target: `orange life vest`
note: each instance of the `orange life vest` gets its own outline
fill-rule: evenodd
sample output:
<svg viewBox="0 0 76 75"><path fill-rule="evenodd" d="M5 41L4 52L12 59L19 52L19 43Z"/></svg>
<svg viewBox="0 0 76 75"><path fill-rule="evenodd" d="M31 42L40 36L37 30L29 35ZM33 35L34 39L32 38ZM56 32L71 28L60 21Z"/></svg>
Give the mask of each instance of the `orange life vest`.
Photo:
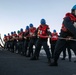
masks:
<svg viewBox="0 0 76 75"><path fill-rule="evenodd" d="M48 25L40 25L38 28L38 36L41 38L48 38L46 37L44 36L48 36L47 31L47 29L49 29Z"/></svg>
<svg viewBox="0 0 76 75"><path fill-rule="evenodd" d="M56 33L52 33L51 41L57 41L58 39L58 34Z"/></svg>
<svg viewBox="0 0 76 75"><path fill-rule="evenodd" d="M25 35L28 31L29 33L29 30L25 30L24 33ZM27 35L23 37L29 37L31 35L27 34Z"/></svg>
<svg viewBox="0 0 76 75"><path fill-rule="evenodd" d="M64 18L69 17L70 17L71 21L76 22L76 18L70 13L67 13ZM69 31L68 30L64 25L63 23L61 29L61 30L65 32Z"/></svg>
<svg viewBox="0 0 76 75"><path fill-rule="evenodd" d="M3 38L4 42L7 42L7 36L6 36Z"/></svg>
<svg viewBox="0 0 76 75"><path fill-rule="evenodd" d="M34 36L35 34L36 28L34 27L29 29L29 34L30 36Z"/></svg>
<svg viewBox="0 0 76 75"><path fill-rule="evenodd" d="M19 36L19 40L22 40L23 38L23 33L25 32L21 32L17 35Z"/></svg>

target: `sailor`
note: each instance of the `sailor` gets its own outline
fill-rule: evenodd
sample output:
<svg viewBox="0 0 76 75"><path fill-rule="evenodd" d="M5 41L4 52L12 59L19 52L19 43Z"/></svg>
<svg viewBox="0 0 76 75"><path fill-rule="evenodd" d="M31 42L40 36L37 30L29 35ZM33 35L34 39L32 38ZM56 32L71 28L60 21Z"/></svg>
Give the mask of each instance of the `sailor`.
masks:
<svg viewBox="0 0 76 75"><path fill-rule="evenodd" d="M3 38L4 44L4 49L7 49L7 35L5 33Z"/></svg>
<svg viewBox="0 0 76 75"><path fill-rule="evenodd" d="M63 21L61 30L60 35L60 37L65 38L67 39L58 39L58 40L55 47L54 58L54 62L49 65L51 66L58 66L58 61L60 54L65 46L65 49L67 45L65 44L69 44L68 45L74 52L76 56L76 41L71 40L72 38L76 39L76 6L75 4L71 10L71 13L66 13L66 14Z"/></svg>
<svg viewBox="0 0 76 75"><path fill-rule="evenodd" d="M24 48L23 55L26 56L27 54L29 41L30 40L29 37L29 26L26 26L24 33Z"/></svg>
<svg viewBox="0 0 76 75"><path fill-rule="evenodd" d="M58 34L56 30L55 31L55 28L51 34L50 42L51 46L52 58L53 58L55 46L58 39Z"/></svg>
<svg viewBox="0 0 76 75"><path fill-rule="evenodd" d="M23 27L22 29L21 27L20 32L18 35L18 47L17 45L18 49L18 53L22 55L23 55L24 45L24 36Z"/></svg>
<svg viewBox="0 0 76 75"><path fill-rule="evenodd" d="M29 35L30 39L28 47L28 51L29 49L27 57L33 56L33 50L34 52L33 48L34 50L33 46L34 48L37 40L37 37L35 33L36 31L36 27L34 27L34 26L31 22L29 25Z"/></svg>
<svg viewBox="0 0 76 75"><path fill-rule="evenodd" d="M44 49L46 53L48 61L48 65L51 61L50 58L51 60L51 56L48 44L47 45L48 36L49 38L51 34L49 29L49 25L46 24L46 20L45 19L41 19L40 24L37 30L37 33L38 39L36 43L35 53L34 54L32 58L30 59L33 60L38 60L41 47L43 46Z"/></svg>

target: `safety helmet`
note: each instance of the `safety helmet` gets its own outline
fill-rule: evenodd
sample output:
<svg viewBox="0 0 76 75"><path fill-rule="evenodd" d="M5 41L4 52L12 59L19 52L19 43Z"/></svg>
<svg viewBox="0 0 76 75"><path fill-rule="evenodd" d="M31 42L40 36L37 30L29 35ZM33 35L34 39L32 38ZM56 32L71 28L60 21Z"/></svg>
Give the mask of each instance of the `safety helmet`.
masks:
<svg viewBox="0 0 76 75"><path fill-rule="evenodd" d="M29 26L26 26L26 30L29 30Z"/></svg>
<svg viewBox="0 0 76 75"><path fill-rule="evenodd" d="M13 32L10 33L13 34Z"/></svg>
<svg viewBox="0 0 76 75"><path fill-rule="evenodd" d="M17 33L19 34L20 32L18 29Z"/></svg>
<svg viewBox="0 0 76 75"><path fill-rule="evenodd" d="M13 32L16 33L16 31Z"/></svg>
<svg viewBox="0 0 76 75"><path fill-rule="evenodd" d="M20 32L23 32L23 28L22 29L21 27Z"/></svg>
<svg viewBox="0 0 76 75"><path fill-rule="evenodd" d="M33 24L31 22L29 26L32 27L33 27Z"/></svg>
<svg viewBox="0 0 76 75"><path fill-rule="evenodd" d="M55 29L52 31L56 33L56 30Z"/></svg>
<svg viewBox="0 0 76 75"><path fill-rule="evenodd" d="M10 33L7 34L10 35Z"/></svg>
<svg viewBox="0 0 76 75"><path fill-rule="evenodd" d="M46 20L45 19L41 19L40 23L42 24L46 24Z"/></svg>
<svg viewBox="0 0 76 75"><path fill-rule="evenodd" d="M75 4L72 8L72 10L76 10L76 6Z"/></svg>
<svg viewBox="0 0 76 75"><path fill-rule="evenodd" d="M6 34L3 35L6 36Z"/></svg>

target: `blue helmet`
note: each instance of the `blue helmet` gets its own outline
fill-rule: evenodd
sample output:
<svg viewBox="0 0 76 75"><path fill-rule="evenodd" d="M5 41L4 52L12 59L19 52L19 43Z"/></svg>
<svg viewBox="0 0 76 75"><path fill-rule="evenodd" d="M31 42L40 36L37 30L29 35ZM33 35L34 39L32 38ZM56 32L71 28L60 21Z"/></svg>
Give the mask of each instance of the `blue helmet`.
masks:
<svg viewBox="0 0 76 75"><path fill-rule="evenodd" d="M76 6L75 4L72 8L72 10L76 10Z"/></svg>
<svg viewBox="0 0 76 75"><path fill-rule="evenodd" d="M29 26L26 26L26 30L29 30Z"/></svg>
<svg viewBox="0 0 76 75"><path fill-rule="evenodd" d="M56 30L55 29L52 31L56 33Z"/></svg>
<svg viewBox="0 0 76 75"><path fill-rule="evenodd" d="M21 27L20 32L23 32L23 28L22 29Z"/></svg>
<svg viewBox="0 0 76 75"><path fill-rule="evenodd" d="M10 33L13 34L13 32Z"/></svg>
<svg viewBox="0 0 76 75"><path fill-rule="evenodd" d="M10 35L10 33L7 34Z"/></svg>
<svg viewBox="0 0 76 75"><path fill-rule="evenodd" d="M32 27L33 27L33 24L31 22L29 26Z"/></svg>
<svg viewBox="0 0 76 75"><path fill-rule="evenodd" d="M3 35L6 36L6 34Z"/></svg>
<svg viewBox="0 0 76 75"><path fill-rule="evenodd" d="M45 19L41 19L40 23L42 24L46 24L46 20Z"/></svg>
<svg viewBox="0 0 76 75"><path fill-rule="evenodd" d="M16 31L13 32L16 33Z"/></svg>

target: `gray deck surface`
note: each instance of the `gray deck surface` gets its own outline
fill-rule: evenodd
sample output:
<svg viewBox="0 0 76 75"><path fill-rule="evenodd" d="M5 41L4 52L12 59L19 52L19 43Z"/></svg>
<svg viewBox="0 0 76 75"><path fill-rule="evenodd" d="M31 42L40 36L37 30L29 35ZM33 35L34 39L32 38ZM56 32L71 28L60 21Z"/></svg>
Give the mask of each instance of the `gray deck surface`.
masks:
<svg viewBox="0 0 76 75"><path fill-rule="evenodd" d="M33 61L29 60L31 59L24 56L22 56L18 54L12 53L8 51L3 49L3 51L0 47L0 75L76 75L76 63L73 62L73 61L75 58L74 59L73 57L71 62L68 61L68 59L64 60L59 59L58 63L58 67L54 67L48 66L47 62L47 58L44 56L40 55L40 56L39 60Z"/></svg>

